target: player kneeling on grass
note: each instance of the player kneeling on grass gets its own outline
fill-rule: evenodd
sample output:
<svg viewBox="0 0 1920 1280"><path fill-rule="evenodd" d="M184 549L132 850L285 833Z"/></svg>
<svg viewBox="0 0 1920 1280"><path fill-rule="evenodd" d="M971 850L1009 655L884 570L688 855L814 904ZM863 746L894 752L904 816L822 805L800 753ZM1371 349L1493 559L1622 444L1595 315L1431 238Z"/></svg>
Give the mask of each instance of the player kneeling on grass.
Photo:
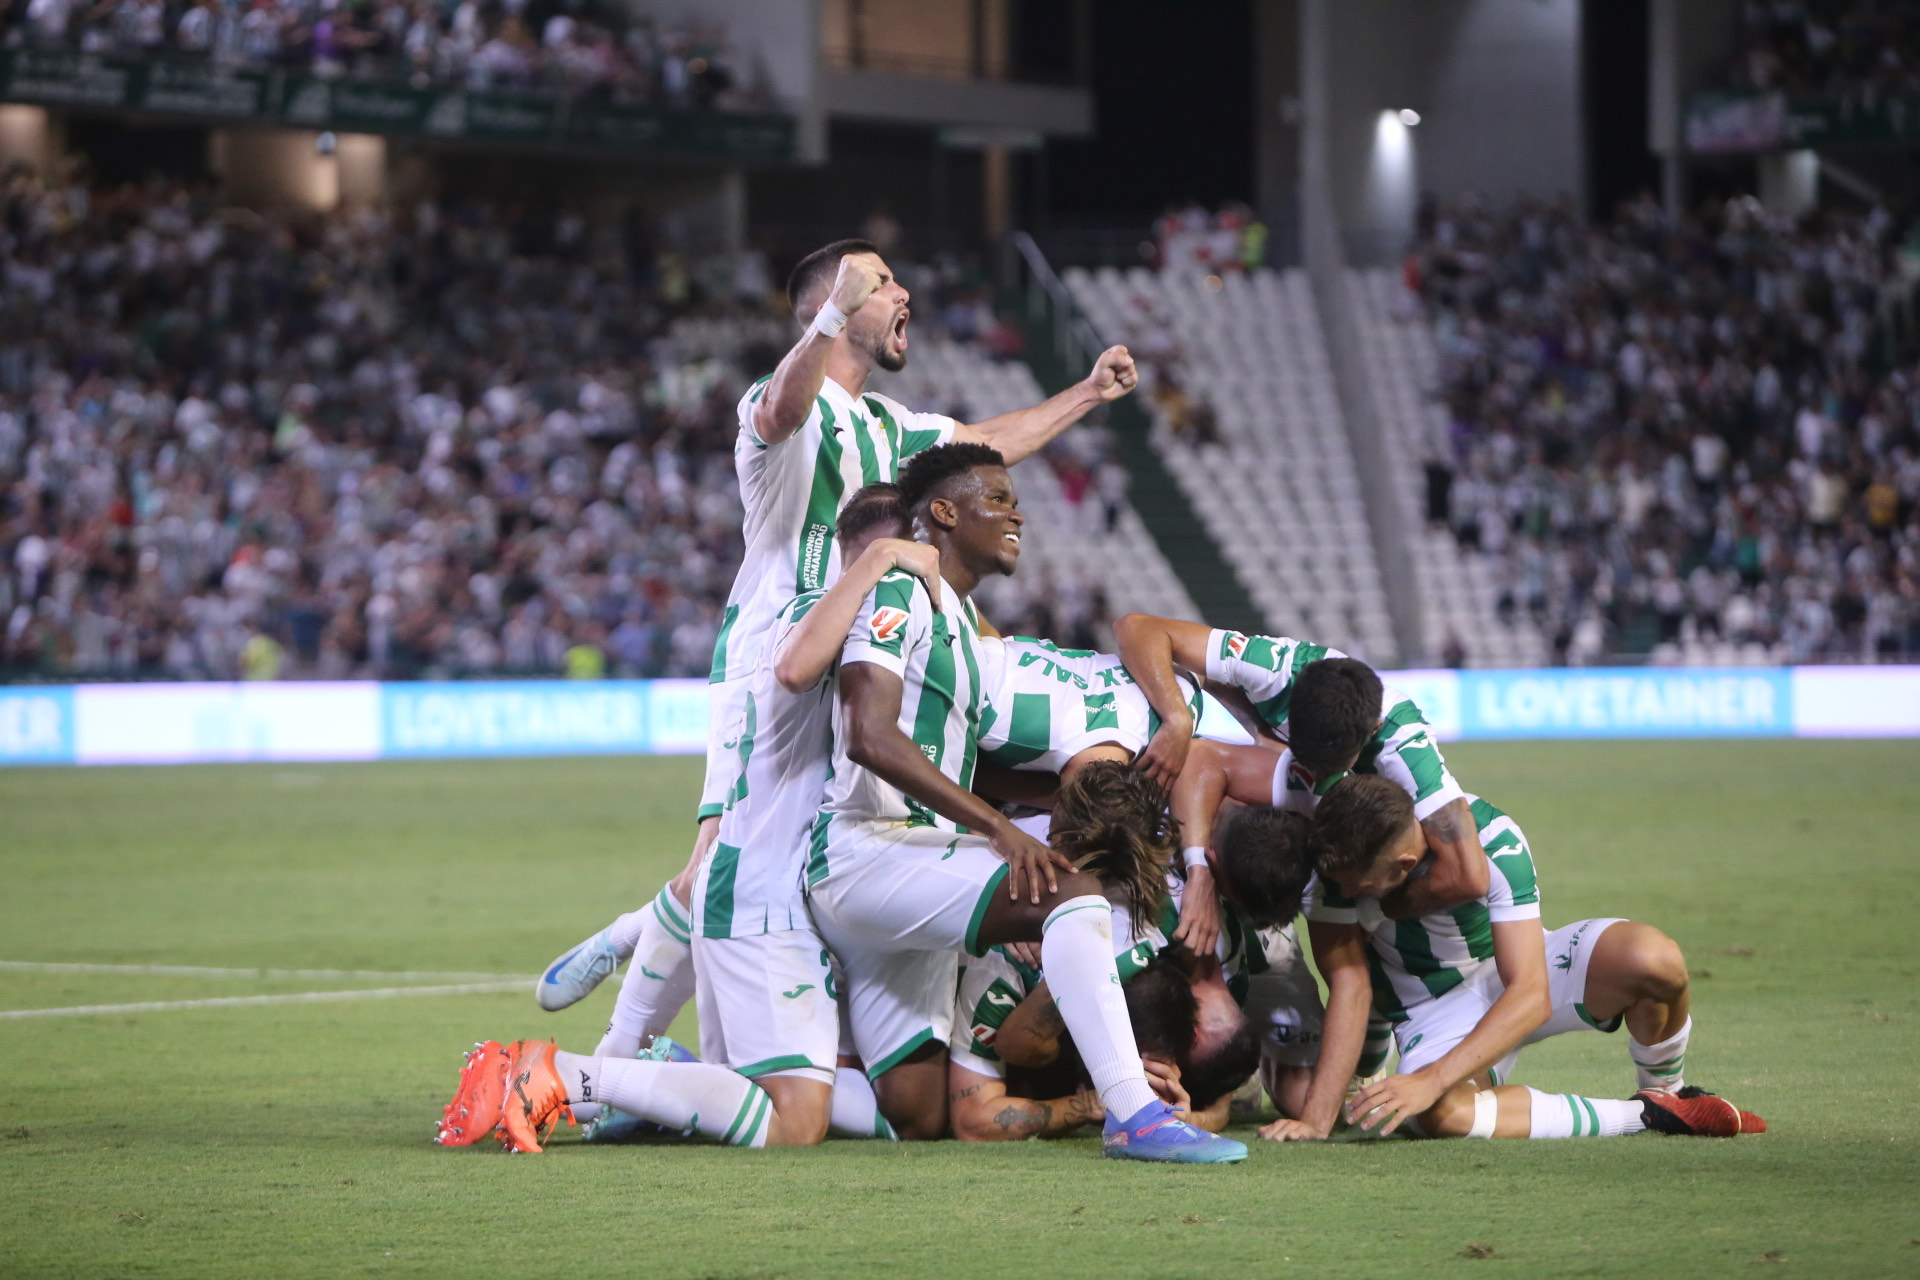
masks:
<svg viewBox="0 0 1920 1280"><path fill-rule="evenodd" d="M1468 797L1489 866L1489 892L1465 907L1397 922L1380 915L1378 901L1404 883L1431 854L1408 793L1386 778L1353 774L1326 788L1315 814L1315 850L1322 888L1309 920L1362 931L1371 950L1375 1011L1390 1023L1400 1052L1399 1073L1360 1090L1348 1108L1352 1123L1385 1135L1402 1126L1427 1137L1542 1138L1618 1136L1650 1129L1667 1134L1722 1136L1765 1131L1765 1122L1713 1094L1682 1085L1683 1057L1691 1026L1686 962L1675 942L1652 926L1608 918L1580 920L1543 936L1533 858L1516 823L1485 801ZM1624 1020L1640 1089L1628 1100L1550 1094L1506 1083L1522 1045L1573 1030L1615 1031ZM1357 1059L1358 1028L1330 1026L1325 1044Z"/></svg>
<svg viewBox="0 0 1920 1280"><path fill-rule="evenodd" d="M835 664L857 612L874 584L897 571L936 577L939 562L931 547L904 539L911 529L895 485L880 483L858 489L839 513L836 532L846 571L831 589L804 592L777 612L772 638L745 691L735 784L727 793L714 852L701 869L693 898L692 943L704 1063L659 1037L637 1062L632 1044L575 1056L536 1039L480 1046L463 1071L461 1087L441 1124L441 1145L466 1145L497 1129L515 1150L539 1151L539 1128L569 1109L585 1121L594 1110L588 1140L616 1140L640 1121L699 1133L735 1146L810 1145L827 1136L830 1119L852 1136L888 1136L864 1075L835 1063L841 1023L829 950L813 928L800 886L809 829L829 778Z"/></svg>
<svg viewBox="0 0 1920 1280"><path fill-rule="evenodd" d="M979 749L981 706L978 624L968 596L984 577L1014 572L1024 521L1002 457L979 445L947 445L917 455L900 474L901 497L940 556L943 587L937 601L919 579L894 574L877 585L842 654L833 775L807 866L808 900L814 919L845 967L849 1018L856 1047L875 1083L883 1114L902 1137L935 1138L947 1133L947 1054L961 951L980 956L997 944L1037 941L1063 1015L1108 1113L1102 1151L1113 1158L1210 1163L1244 1160L1244 1145L1210 1136L1180 1121L1147 1084L1115 967L1109 904L1099 881L1030 836L970 790Z"/></svg>

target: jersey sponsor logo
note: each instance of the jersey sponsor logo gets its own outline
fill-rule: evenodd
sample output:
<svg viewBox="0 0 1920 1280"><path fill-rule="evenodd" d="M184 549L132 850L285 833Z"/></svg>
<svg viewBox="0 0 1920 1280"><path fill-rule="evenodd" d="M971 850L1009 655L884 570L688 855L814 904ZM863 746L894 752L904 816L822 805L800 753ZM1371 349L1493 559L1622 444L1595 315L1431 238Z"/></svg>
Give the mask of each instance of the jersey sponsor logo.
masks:
<svg viewBox="0 0 1920 1280"><path fill-rule="evenodd" d="M1011 993L995 990L990 990L984 994L983 999L988 1004L1010 1008L1014 1007L1017 1002Z"/></svg>
<svg viewBox="0 0 1920 1280"><path fill-rule="evenodd" d="M869 628L874 640L884 643L892 642L907 622L910 616L907 611L891 606L883 606L875 611L869 621Z"/></svg>
<svg viewBox="0 0 1920 1280"><path fill-rule="evenodd" d="M780 992L783 997L789 999L796 999L805 992L814 989L814 984L808 983L801 983L791 990Z"/></svg>
<svg viewBox="0 0 1920 1280"><path fill-rule="evenodd" d="M983 1023L977 1023L969 1030L976 1046L982 1049L988 1049L992 1047L997 1035L997 1028Z"/></svg>
<svg viewBox="0 0 1920 1280"><path fill-rule="evenodd" d="M1239 659L1244 655L1249 639L1245 634L1233 632L1226 635L1223 642L1223 656Z"/></svg>

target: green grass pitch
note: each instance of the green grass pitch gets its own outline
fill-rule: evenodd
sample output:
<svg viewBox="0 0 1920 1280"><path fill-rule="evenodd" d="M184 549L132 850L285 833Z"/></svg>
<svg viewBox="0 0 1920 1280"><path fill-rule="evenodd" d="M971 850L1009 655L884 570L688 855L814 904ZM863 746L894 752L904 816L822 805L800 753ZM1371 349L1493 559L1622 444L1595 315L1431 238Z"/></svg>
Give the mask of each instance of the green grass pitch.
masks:
<svg viewBox="0 0 1920 1280"><path fill-rule="evenodd" d="M1516 815L1537 851L1548 925L1599 913L1657 922L1682 941L1697 977L1689 1079L1727 1093L1772 1124L1762 1138L1481 1143L1350 1142L1256 1149L1240 1167L1173 1169L1101 1161L1092 1138L994 1148L837 1142L813 1151L744 1152L686 1145L593 1149L564 1138L543 1158L435 1148L429 1135L472 1040L553 1034L569 1048L595 1043L613 988L558 1016L539 1013L529 991L0 1019L0 1277L334 1277L338 1276L977 1277L1592 1275L1920 1275L1920 950L1919 743L1718 743L1460 744L1448 753L1464 782ZM557 951L651 894L684 857L697 759L576 760L0 772L0 961L533 975ZM395 986L371 979L72 972L0 968L0 1011ZM1619 1038L1578 1034L1526 1051L1518 1077L1545 1088L1624 1096L1633 1078Z"/></svg>

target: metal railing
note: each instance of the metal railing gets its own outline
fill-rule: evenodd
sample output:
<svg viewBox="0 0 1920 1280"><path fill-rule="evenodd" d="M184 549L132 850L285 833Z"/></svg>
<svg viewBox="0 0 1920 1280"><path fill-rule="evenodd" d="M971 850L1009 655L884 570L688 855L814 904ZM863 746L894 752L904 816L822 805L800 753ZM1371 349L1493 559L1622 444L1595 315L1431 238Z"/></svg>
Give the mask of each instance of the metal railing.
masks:
<svg viewBox="0 0 1920 1280"><path fill-rule="evenodd" d="M1108 345L1085 316L1031 234L1024 231L1014 231L1008 241L1018 261L1010 261L1009 283L1023 292L1025 313L1029 327L1043 327L1051 333L1053 349L1071 368L1089 364Z"/></svg>
<svg viewBox="0 0 1920 1280"><path fill-rule="evenodd" d="M1214 625L1252 633L1267 630L1267 621L1152 442L1152 419L1137 394L1110 403L1105 417L1113 438L1116 459L1131 477L1131 505L1203 617ZM1018 230L1008 237L1009 250L1002 267L1003 289L1023 295L1023 314L1032 343L1035 372L1051 392L1082 375L1109 344L1083 312L1030 233Z"/></svg>

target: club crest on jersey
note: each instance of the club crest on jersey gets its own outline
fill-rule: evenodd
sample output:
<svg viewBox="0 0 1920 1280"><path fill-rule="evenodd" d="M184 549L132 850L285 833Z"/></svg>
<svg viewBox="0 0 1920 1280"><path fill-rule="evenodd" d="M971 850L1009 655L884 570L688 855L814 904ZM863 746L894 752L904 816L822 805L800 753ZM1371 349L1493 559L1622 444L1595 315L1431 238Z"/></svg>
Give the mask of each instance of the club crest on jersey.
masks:
<svg viewBox="0 0 1920 1280"><path fill-rule="evenodd" d="M869 621L869 628L875 640L883 643L892 642L909 619L910 615L907 611L895 607L885 606L875 610Z"/></svg>

